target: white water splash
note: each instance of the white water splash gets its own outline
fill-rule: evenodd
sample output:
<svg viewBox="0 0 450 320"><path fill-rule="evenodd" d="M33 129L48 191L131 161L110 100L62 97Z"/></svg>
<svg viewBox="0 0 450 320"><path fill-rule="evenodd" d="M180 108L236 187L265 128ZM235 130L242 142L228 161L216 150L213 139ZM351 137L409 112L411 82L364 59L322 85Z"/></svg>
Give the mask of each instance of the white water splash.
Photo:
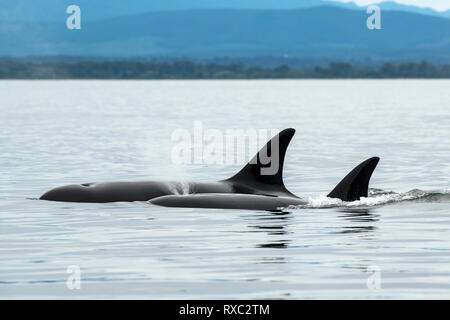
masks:
<svg viewBox="0 0 450 320"><path fill-rule="evenodd" d="M345 207L371 207L391 203L414 200L423 199L428 197L437 196L442 198L450 194L450 190L426 191L415 189L405 193L396 193L392 191L384 191L380 189L371 189L368 197L363 197L359 200L350 202L346 202L336 198L332 198L322 195L315 197L309 197L307 204L296 206L289 206L288 209L322 208Z"/></svg>
<svg viewBox="0 0 450 320"><path fill-rule="evenodd" d="M322 195L317 196L319 197L309 197L308 199L308 203L304 206L312 208L322 208L333 207L342 206L346 203L345 202L337 198L330 198L326 196Z"/></svg>

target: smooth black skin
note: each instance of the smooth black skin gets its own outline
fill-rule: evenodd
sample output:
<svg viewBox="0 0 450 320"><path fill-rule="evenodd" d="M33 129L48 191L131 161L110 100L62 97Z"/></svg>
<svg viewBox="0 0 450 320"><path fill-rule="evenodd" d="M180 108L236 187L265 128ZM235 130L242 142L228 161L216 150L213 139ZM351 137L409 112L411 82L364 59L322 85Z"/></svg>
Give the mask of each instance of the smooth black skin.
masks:
<svg viewBox="0 0 450 320"><path fill-rule="evenodd" d="M159 197L169 195L180 195L177 191L181 189L179 182L151 181L125 182L105 182L85 184L80 185L76 184L59 187L52 189L40 197L41 200L45 200L69 202L86 202L97 203L116 202L139 201L147 201ZM232 193L245 194L256 194L263 195L268 194L273 195L268 191L260 190L255 188L237 183L231 180L224 180L222 181L208 183L196 182L187 182L183 184L189 185L189 192L195 194L211 193L222 194Z"/></svg>
<svg viewBox="0 0 450 320"><path fill-rule="evenodd" d="M380 159L379 157L373 157L363 162L352 170L327 196L331 198L338 198L344 201L354 201L359 200L361 196L367 197L368 193L368 187L371 176L377 165Z"/></svg>
<svg viewBox="0 0 450 320"><path fill-rule="evenodd" d="M295 129L285 129L267 143L244 168L231 178L215 182L165 182L157 181L117 182L106 182L79 184L74 184L55 188L42 195L39 199L53 201L103 203L108 202L143 201L149 201L156 205L172 207L242 209L265 210L274 210L291 205L305 204L305 201L288 191L284 185L282 175L286 150L295 132ZM344 178L328 196L338 198L344 201L353 201L367 196L369 180L380 158L375 157L367 160L359 165ZM273 153L272 146L278 147L279 164L278 169L274 174L267 175L261 174L262 169L270 167L272 163L264 164L265 155L269 156ZM182 194L183 186L188 186L188 194Z"/></svg>
<svg viewBox="0 0 450 320"><path fill-rule="evenodd" d="M274 196L247 194L229 194L203 193L205 194L185 195L169 195L155 198L149 201L150 203L161 206L170 207L199 208L216 208L227 209L262 210L276 211L289 206L303 205L307 203L307 202L298 198L282 196Z"/></svg>
<svg viewBox="0 0 450 320"><path fill-rule="evenodd" d="M295 132L295 129L285 129L267 143L244 168L234 176L228 179L215 182L188 182L183 184L189 184L189 194L196 194L211 193L222 194L246 194L296 197L285 188L282 180L282 176L285 154L288 146ZM71 202L93 202L97 203L112 202L135 201L147 201L157 197L168 195L177 195L181 182L143 181L139 182L102 182L96 183L76 184L58 187L49 191L40 197L41 200L45 200ZM278 171L272 175L261 175L260 173L262 168L269 167L270 163L266 165L259 160L264 155L271 155L271 141L277 141L279 146L279 162Z"/></svg>

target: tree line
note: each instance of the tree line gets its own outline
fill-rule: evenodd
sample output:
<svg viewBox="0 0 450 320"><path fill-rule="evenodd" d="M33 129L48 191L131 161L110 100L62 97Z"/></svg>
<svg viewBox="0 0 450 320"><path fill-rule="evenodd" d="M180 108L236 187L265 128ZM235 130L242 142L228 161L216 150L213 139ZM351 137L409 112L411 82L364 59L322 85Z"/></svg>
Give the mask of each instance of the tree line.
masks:
<svg viewBox="0 0 450 320"><path fill-rule="evenodd" d="M333 78L340 79L349 78L450 78L450 64L437 65L424 61L417 63L412 62L400 64L386 63L376 67L372 67L339 62L333 62L326 66L320 66L300 69L282 65L275 67L248 66L241 63L220 64L214 63L197 63L190 61L160 62L144 62L127 60L109 61L82 61L74 62L42 61L28 61L8 59L1 59L0 64L0 79L303 79L314 78L318 79Z"/></svg>

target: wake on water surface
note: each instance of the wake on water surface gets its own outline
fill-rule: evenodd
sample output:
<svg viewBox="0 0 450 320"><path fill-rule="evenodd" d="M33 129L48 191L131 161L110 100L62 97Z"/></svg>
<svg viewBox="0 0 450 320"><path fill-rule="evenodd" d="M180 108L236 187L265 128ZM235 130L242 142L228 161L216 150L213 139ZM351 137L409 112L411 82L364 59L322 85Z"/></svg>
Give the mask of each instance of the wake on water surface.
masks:
<svg viewBox="0 0 450 320"><path fill-rule="evenodd" d="M422 202L450 202L450 189L442 190L422 191L424 190L414 189L404 193L397 193L393 191L388 191L380 189L370 188L368 197L362 197L358 200L350 202L346 202L336 198L332 198L322 195L315 197L309 197L306 205L289 206L287 209L333 208L346 207L371 207L394 203L419 201Z"/></svg>

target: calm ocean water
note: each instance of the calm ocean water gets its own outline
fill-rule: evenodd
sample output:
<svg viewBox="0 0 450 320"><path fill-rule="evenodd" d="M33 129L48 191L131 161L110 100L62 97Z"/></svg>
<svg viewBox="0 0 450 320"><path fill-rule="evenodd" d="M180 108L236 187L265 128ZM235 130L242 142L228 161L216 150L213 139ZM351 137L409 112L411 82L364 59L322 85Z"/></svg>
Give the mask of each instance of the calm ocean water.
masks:
<svg viewBox="0 0 450 320"><path fill-rule="evenodd" d="M107 298L170 299L337 298L342 299L385 298L450 298L450 80L378 80L268 81L0 81L0 298ZM193 130L195 120L201 120L205 129L281 129L293 126L297 131L287 153L284 177L287 188L310 202L307 206L278 213L251 211L163 208L144 203L78 204L32 200L51 188L66 184L99 181L160 179L173 180L214 181L228 177L239 170L240 165L174 165L171 160L171 133L177 129ZM335 203L324 197L354 166L370 156L380 156L381 160L371 182L372 196L358 203ZM67 267L77 265L81 271L81 289L67 289Z"/></svg>

